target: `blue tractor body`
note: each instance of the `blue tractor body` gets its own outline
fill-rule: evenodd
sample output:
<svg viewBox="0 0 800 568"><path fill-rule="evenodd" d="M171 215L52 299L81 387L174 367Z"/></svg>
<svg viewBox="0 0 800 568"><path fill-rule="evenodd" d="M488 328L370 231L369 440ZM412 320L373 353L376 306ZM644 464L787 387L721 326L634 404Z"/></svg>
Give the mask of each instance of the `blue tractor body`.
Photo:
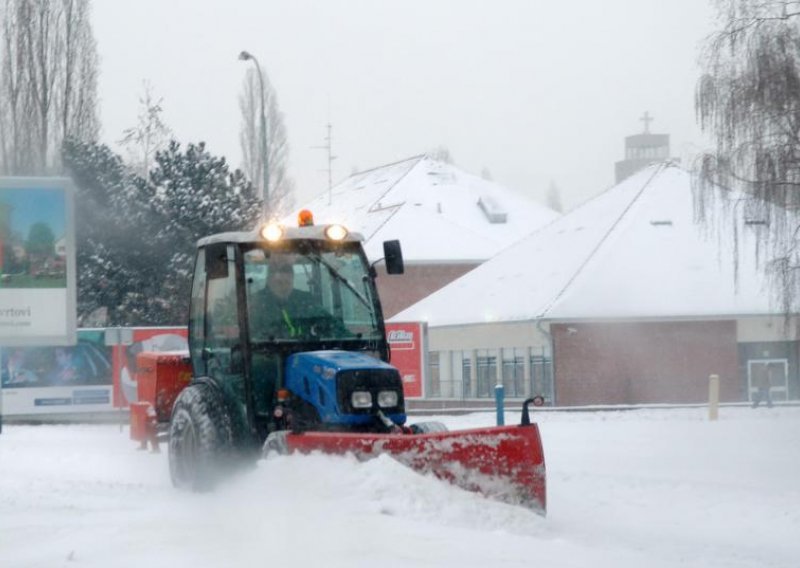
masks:
<svg viewBox="0 0 800 568"><path fill-rule="evenodd" d="M297 396L315 408L322 423L329 427L367 427L375 424L377 411L381 412L395 424L402 425L406 420L401 378L396 368L378 359L362 353L339 350L294 353L287 358L285 367L284 386Z"/></svg>

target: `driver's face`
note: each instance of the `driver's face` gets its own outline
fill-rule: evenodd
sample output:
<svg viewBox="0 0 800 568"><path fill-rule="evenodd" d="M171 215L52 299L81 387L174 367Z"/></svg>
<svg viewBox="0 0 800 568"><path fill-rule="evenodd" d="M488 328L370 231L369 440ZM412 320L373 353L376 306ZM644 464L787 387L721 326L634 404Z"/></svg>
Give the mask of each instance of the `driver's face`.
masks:
<svg viewBox="0 0 800 568"><path fill-rule="evenodd" d="M284 300L288 298L292 291L294 286L294 272L291 260L279 258L276 258L270 263L267 284L272 293L279 299Z"/></svg>

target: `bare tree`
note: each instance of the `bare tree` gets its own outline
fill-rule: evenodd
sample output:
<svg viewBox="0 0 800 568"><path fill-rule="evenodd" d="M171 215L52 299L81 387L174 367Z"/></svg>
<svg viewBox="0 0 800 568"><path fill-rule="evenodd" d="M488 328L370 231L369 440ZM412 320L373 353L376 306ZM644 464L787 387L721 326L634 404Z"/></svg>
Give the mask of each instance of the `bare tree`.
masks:
<svg viewBox="0 0 800 568"><path fill-rule="evenodd" d="M137 117L137 125L123 130L123 138L118 142L128 149L137 173L143 178L147 179L153 157L158 151L165 149L172 135L171 131L162 118L163 106L162 108L163 97L154 98L152 86L148 81L143 81L143 92L139 99L140 111Z"/></svg>
<svg viewBox="0 0 800 568"><path fill-rule="evenodd" d="M42 174L60 170L61 141L68 136L86 140L95 138L99 129L96 110L97 72L97 54L89 17L89 0L3 0L0 10L2 37L0 62L0 170L10 174Z"/></svg>
<svg viewBox="0 0 800 568"><path fill-rule="evenodd" d="M61 96L57 99L58 113L61 124L61 139L70 138L83 141L96 140L99 130L99 124L97 116L97 72L99 61L95 42L90 23L90 6L88 0L62 0L64 11L64 33L63 76L60 82Z"/></svg>
<svg viewBox="0 0 800 568"><path fill-rule="evenodd" d="M264 72L262 76L264 88L269 184L269 200L268 209L272 215L278 216L289 211L294 205L294 184L287 174L289 149L284 117L279 107L276 93L267 76ZM264 163L260 142L261 91L257 71L253 68L248 68L239 97L239 104L242 120L240 134L240 141L243 157L242 169L250 180L258 187L259 194L263 196L263 173Z"/></svg>
<svg viewBox="0 0 800 568"><path fill-rule="evenodd" d="M726 207L721 208L728 218L737 255L739 235L735 215L742 215L765 228L759 234L759 253L786 313L794 310L800 281L797 269L800 265L800 231L796 213L800 205L800 17L800 2L781 0L718 0L721 30L710 38L703 59L704 73L698 83L696 95L696 110L702 129L713 136L714 150L699 158L700 182L695 190L696 212L700 220L724 227L723 219L713 219L711 213L720 208L712 207L721 194ZM737 194L712 191L713 187L739 190Z"/></svg>
<svg viewBox="0 0 800 568"><path fill-rule="evenodd" d="M33 170L33 129L28 119L34 112L25 61L25 38L23 31L30 27L27 21L30 17L30 11L17 1L5 0L2 6L2 27L3 31L2 60L0 75L0 105L0 134L2 147L3 169L7 174L22 173Z"/></svg>

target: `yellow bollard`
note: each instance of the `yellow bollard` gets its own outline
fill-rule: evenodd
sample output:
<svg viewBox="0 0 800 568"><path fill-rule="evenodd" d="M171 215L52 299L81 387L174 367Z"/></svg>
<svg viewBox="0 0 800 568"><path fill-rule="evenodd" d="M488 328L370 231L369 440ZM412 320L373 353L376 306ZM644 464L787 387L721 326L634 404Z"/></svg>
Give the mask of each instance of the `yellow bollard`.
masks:
<svg viewBox="0 0 800 568"><path fill-rule="evenodd" d="M718 419L719 393L719 376L715 374L709 375L709 420L714 421Z"/></svg>

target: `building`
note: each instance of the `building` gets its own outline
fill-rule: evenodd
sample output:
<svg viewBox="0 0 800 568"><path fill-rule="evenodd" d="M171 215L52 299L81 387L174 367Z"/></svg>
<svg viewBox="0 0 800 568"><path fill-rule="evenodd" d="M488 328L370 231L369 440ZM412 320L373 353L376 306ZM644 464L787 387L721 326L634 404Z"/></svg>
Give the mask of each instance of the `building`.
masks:
<svg viewBox="0 0 800 568"><path fill-rule="evenodd" d="M615 181L619 183L652 163L660 162L670 159L670 139L668 134L655 134L649 132L649 123L653 120L646 111L641 119L644 123L644 131L638 134L625 137L625 159L615 163Z"/></svg>
<svg viewBox="0 0 800 568"><path fill-rule="evenodd" d="M386 276L380 263L376 267L378 271L378 285L386 317L390 316L411 305L476 267L521 238L556 218L557 213L517 192L468 173L452 165L421 155L352 175L336 186L298 209L310 209L318 221L341 223L364 236L367 255L373 262L383 258L382 242L398 238L402 244L407 273L401 276Z"/></svg>
<svg viewBox="0 0 800 568"><path fill-rule="evenodd" d="M672 403L699 403L707 400L709 375L720 375L722 401L730 402L751 400L755 376L768 370L772 373L772 395L779 400L800 400L798 340L770 299L769 289L755 260L755 243L763 227L734 208L739 237L739 256L735 255L727 232L717 233L695 223L693 213L694 198L691 175L671 162L650 166L501 252L494 258L394 317L394 321L427 321L429 336L429 366L425 397L453 403L492 398L494 384L502 382L513 399L541 393L553 405Z"/></svg>

